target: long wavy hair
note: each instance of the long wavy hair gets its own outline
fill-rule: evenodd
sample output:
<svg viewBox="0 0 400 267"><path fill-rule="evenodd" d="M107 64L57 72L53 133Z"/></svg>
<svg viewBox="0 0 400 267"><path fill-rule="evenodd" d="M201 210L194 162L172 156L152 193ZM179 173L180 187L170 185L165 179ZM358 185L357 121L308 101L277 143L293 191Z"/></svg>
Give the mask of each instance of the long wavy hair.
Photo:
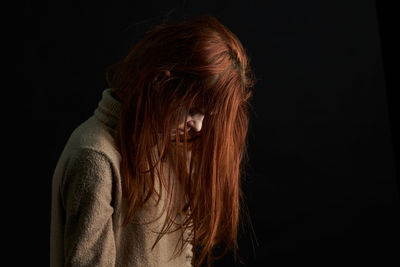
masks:
<svg viewBox="0 0 400 267"><path fill-rule="evenodd" d="M178 195L177 210L171 208L173 201L169 202L167 219L153 247L170 228L177 213L187 215L179 223L180 229L190 230L190 238L181 237L182 245L178 253L183 251L184 244L192 243L194 250L192 262L197 267L206 259L209 267L212 260L219 259L232 248L236 262L238 246L238 229L242 219L245 203L241 186L245 163L249 162L247 151L247 136L249 124L250 100L256 79L249 63L249 58L238 37L214 17L206 14L190 20L185 19L174 23L162 23L149 30L124 59L109 67L106 72L106 82L123 104L116 137L121 154L121 172L123 191L127 205L127 209L123 224L129 224L137 212L144 208L146 203L154 193L162 197L155 189L156 182L165 185L171 200L173 195ZM171 129L175 129L177 134L180 117L186 120L190 112L201 111L204 115L201 131L193 133L185 131L184 136L177 135L171 139ZM155 167L167 163L172 169L177 181L170 190L163 168ZM219 257L213 257L213 249L225 245L223 252ZM155 147L157 152L155 157L153 152Z"/></svg>

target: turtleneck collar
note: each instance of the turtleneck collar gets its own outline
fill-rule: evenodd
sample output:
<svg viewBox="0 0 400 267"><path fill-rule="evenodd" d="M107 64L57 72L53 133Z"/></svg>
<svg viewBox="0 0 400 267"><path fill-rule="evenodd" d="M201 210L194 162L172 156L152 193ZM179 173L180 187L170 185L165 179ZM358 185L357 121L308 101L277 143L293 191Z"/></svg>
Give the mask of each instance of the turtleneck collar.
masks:
<svg viewBox="0 0 400 267"><path fill-rule="evenodd" d="M110 88L108 88L102 91L102 97L98 104L98 107L94 110L94 115L107 126L115 130L116 126L117 126L121 108L122 104L122 103L113 96Z"/></svg>

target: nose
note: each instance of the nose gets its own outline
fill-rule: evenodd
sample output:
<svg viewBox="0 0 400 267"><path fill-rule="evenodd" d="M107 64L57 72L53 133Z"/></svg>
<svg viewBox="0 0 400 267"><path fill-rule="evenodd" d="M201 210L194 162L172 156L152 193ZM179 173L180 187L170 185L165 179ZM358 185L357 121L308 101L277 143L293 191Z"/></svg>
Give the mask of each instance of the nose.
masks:
<svg viewBox="0 0 400 267"><path fill-rule="evenodd" d="M187 125L193 129L194 131L198 132L200 131L202 127L202 123L204 116L204 115L199 113L197 114L193 114L195 115L188 116L187 123Z"/></svg>

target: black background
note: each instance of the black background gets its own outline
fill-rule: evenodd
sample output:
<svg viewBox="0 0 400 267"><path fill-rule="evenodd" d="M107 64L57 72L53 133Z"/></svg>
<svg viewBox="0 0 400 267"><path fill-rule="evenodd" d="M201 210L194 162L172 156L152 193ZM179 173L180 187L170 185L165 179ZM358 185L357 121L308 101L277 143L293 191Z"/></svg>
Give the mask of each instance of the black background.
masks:
<svg viewBox="0 0 400 267"><path fill-rule="evenodd" d="M258 244L253 250L247 234L241 234L239 252L246 266L282 266L288 263L326 265L333 262L354 264L377 263L381 266L396 266L399 262L400 241L399 186L398 170L399 164L397 103L399 99L395 83L393 37L399 30L392 31L394 8L372 0L334 1L158 1L143 1L28 1L22 2L14 21L22 22L15 29L19 51L15 67L18 76L14 93L22 95L23 121L20 116L16 121L28 137L21 144L24 150L16 149L20 162L28 162L15 169L18 199L26 199L14 211L23 218L18 221L23 223L9 247L24 255L13 259L47 267L49 259L51 180L56 163L66 141L73 129L93 114L105 86L104 71L107 66L123 58L145 31L159 23L169 14L170 20L178 19L184 15L212 14L236 34L248 51L254 70L259 81L254 88L253 107L249 139L249 152L251 160L244 188ZM232 255L228 254L214 266L233 266Z"/></svg>

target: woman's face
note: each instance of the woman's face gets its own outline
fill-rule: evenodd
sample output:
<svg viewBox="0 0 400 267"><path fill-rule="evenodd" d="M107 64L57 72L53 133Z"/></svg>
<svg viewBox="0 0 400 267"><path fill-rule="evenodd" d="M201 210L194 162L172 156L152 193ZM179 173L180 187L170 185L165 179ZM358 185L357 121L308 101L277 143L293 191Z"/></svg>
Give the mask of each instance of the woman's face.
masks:
<svg viewBox="0 0 400 267"><path fill-rule="evenodd" d="M180 136L184 136L184 128L185 124L186 124L188 139L192 138L191 137L191 133L198 132L200 132L202 127L202 123L205 115L203 111L199 109L195 108L191 109L185 121L185 115L183 114L179 120L178 129L178 135ZM176 127L174 124L171 130L171 140L175 140L176 136Z"/></svg>

